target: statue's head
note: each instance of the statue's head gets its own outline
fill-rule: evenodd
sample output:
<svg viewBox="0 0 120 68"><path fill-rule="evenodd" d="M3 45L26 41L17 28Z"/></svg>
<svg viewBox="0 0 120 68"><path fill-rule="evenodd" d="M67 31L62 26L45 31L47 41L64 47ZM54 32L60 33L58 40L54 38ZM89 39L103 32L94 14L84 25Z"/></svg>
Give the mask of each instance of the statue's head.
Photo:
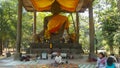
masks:
<svg viewBox="0 0 120 68"><path fill-rule="evenodd" d="M61 11L60 4L56 1L52 4L51 8L51 12L54 16L54 14L59 14Z"/></svg>

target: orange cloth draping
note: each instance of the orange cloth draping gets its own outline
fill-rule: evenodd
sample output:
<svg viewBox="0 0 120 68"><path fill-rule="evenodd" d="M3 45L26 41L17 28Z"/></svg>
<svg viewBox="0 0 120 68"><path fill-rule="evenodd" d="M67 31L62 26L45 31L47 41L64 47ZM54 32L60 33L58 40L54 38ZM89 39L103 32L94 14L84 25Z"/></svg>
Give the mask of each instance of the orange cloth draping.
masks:
<svg viewBox="0 0 120 68"><path fill-rule="evenodd" d="M56 2L55 1L55 0L31 0L32 3L35 9L39 11L50 10L52 3ZM73 11L75 11L78 4L79 0L56 0L61 6L61 9L72 12Z"/></svg>
<svg viewBox="0 0 120 68"><path fill-rule="evenodd" d="M64 10L71 11L71 12L76 10L76 8L78 4L79 0L57 0L61 6L62 9Z"/></svg>
<svg viewBox="0 0 120 68"><path fill-rule="evenodd" d="M49 20L47 27L49 28L47 29L50 33L54 33L58 31L59 31L60 28L64 25L66 26L63 28L68 29L69 25L69 23L67 17L60 15L56 15L52 17L50 21Z"/></svg>
<svg viewBox="0 0 120 68"><path fill-rule="evenodd" d="M31 0L32 3L35 9L41 11L45 10L49 10L51 5L55 0Z"/></svg>

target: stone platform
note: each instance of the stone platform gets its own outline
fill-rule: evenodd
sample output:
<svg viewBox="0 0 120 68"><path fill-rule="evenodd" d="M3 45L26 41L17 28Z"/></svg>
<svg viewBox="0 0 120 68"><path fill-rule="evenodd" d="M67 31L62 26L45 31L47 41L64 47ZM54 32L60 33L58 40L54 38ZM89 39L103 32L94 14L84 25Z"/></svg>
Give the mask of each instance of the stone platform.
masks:
<svg viewBox="0 0 120 68"><path fill-rule="evenodd" d="M47 52L45 53L55 52L60 51L58 52L68 53L75 54L79 54L83 53L83 52L82 48L80 44L72 43L52 43L52 48L50 48L50 44L48 43L30 43L30 47L27 52L30 53L38 53Z"/></svg>

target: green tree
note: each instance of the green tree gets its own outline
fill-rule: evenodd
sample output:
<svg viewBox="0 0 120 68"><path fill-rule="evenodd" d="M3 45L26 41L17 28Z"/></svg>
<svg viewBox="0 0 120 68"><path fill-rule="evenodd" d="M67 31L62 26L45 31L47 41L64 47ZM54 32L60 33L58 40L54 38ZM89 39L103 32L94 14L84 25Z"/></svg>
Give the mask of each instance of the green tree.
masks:
<svg viewBox="0 0 120 68"><path fill-rule="evenodd" d="M120 31L119 30L115 33L114 38L114 43L118 48L119 46L119 53L117 54L120 54Z"/></svg>
<svg viewBox="0 0 120 68"><path fill-rule="evenodd" d="M117 0L117 7L120 13L120 0Z"/></svg>
<svg viewBox="0 0 120 68"><path fill-rule="evenodd" d="M112 2L109 2L111 6L111 7L107 9L102 13L101 14L102 28L104 39L108 42L106 43L110 46L110 50L112 54L113 52L113 48L114 42L113 44L114 40L114 36L116 31L117 31L120 24L119 22L120 20L119 19L120 17L118 13L116 7L117 9L116 4L116 2L114 1L110 1Z"/></svg>
<svg viewBox="0 0 120 68"><path fill-rule="evenodd" d="M3 46L4 42L9 41L7 42L11 41L15 42L16 34L15 30L16 32L16 27L17 15L17 11L16 13L17 7L16 9L17 5L16 3L18 2L15 0L11 0L13 1L9 0L11 1L1 0L0 3L0 41L1 39L0 43L2 43L0 46Z"/></svg>

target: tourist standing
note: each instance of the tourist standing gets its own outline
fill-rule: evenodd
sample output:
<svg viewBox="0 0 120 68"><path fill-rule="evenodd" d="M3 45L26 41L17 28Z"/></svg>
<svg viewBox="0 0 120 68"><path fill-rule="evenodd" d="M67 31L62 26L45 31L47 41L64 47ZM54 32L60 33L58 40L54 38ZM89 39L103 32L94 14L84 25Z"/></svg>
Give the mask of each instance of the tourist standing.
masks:
<svg viewBox="0 0 120 68"><path fill-rule="evenodd" d="M98 55L97 63L96 68L106 68L106 57L104 53L102 52L101 51Z"/></svg>
<svg viewBox="0 0 120 68"><path fill-rule="evenodd" d="M114 61L115 60L111 57L108 57L107 62L106 68L116 68Z"/></svg>
<svg viewBox="0 0 120 68"><path fill-rule="evenodd" d="M114 54L111 54L110 57L113 58L114 62L118 63L117 62L117 60Z"/></svg>

